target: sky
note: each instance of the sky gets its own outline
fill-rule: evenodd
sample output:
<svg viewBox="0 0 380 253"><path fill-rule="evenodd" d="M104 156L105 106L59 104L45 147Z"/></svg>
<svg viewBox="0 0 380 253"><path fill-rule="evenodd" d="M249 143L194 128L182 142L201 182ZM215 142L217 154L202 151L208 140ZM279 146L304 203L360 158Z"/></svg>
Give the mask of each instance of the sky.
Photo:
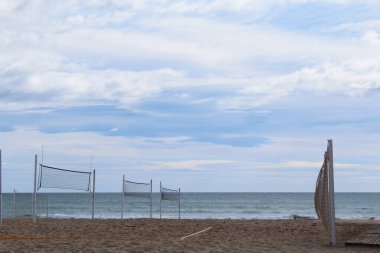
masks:
<svg viewBox="0 0 380 253"><path fill-rule="evenodd" d="M33 188L34 154L38 155L39 163L66 169L88 171L96 168L96 189L101 192L117 192L121 190L122 176L131 181L147 182L152 178L154 191L158 191L160 180L166 188L179 188L185 192L313 192L328 138L334 142L335 190L342 192L380 192L380 5L379 1L343 0L252 0L168 1L92 0L85 1L1 0L0 5L0 146L3 164L3 191L31 192Z"/></svg>

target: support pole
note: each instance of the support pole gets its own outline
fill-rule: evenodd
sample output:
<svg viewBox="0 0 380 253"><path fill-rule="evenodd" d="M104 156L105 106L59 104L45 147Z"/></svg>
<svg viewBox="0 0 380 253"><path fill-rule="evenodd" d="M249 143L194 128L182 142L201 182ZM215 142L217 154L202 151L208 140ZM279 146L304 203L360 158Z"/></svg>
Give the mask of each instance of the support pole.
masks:
<svg viewBox="0 0 380 253"><path fill-rule="evenodd" d="M179 187L179 190L178 195L179 193L178 199L179 213L179 219L181 219L181 210L180 199L180 195L181 191Z"/></svg>
<svg viewBox="0 0 380 253"><path fill-rule="evenodd" d="M33 224L36 224L36 194L37 190L36 187L37 181L36 183L37 175L37 155L35 155L34 178L34 186L32 200L32 216Z"/></svg>
<svg viewBox="0 0 380 253"><path fill-rule="evenodd" d="M47 219L49 216L49 195L47 195L47 204L46 209L47 207L46 214Z"/></svg>
<svg viewBox="0 0 380 253"><path fill-rule="evenodd" d="M329 201L330 211L329 209L330 221L331 245L334 246L336 245L336 236L335 215L335 208L334 187L334 177L333 156L333 144L332 140L328 140L328 168L329 178L328 182L329 184Z"/></svg>
<svg viewBox="0 0 380 253"><path fill-rule="evenodd" d="M16 217L16 191L14 188L13 197L13 216Z"/></svg>
<svg viewBox="0 0 380 253"><path fill-rule="evenodd" d="M125 181L125 175L123 175L122 188L122 199L121 214L121 219L123 219L124 209L124 197Z"/></svg>
<svg viewBox="0 0 380 253"><path fill-rule="evenodd" d="M150 186L150 218L152 218L152 180L151 178L150 184L151 188Z"/></svg>
<svg viewBox="0 0 380 253"><path fill-rule="evenodd" d="M96 172L94 168L93 173L93 185L92 200L92 219L94 219L95 209L95 174Z"/></svg>
<svg viewBox="0 0 380 253"><path fill-rule="evenodd" d="M0 149L0 226L4 225L3 224L2 217L2 154Z"/></svg>
<svg viewBox="0 0 380 253"><path fill-rule="evenodd" d="M42 145L41 150L41 164L44 164L44 145Z"/></svg>
<svg viewBox="0 0 380 253"><path fill-rule="evenodd" d="M160 180L160 220L162 216L162 184Z"/></svg>

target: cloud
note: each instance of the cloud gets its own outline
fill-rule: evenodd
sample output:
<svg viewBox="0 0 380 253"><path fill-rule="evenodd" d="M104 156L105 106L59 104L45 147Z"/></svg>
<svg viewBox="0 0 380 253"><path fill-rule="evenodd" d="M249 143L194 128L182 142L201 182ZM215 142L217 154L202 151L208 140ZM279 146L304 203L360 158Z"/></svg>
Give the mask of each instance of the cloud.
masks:
<svg viewBox="0 0 380 253"><path fill-rule="evenodd" d="M314 169L319 168L322 166L322 162L301 161L287 161L282 163L274 164L261 164L257 166L258 168L273 169L287 169L291 168L296 169L307 169L309 168ZM362 168L363 166L364 165L356 164L336 163L335 162L334 167L339 169L354 168Z"/></svg>
<svg viewBox="0 0 380 253"><path fill-rule="evenodd" d="M267 80L253 81L252 79L252 84L240 89L236 96L219 102L222 107L233 108L256 107L269 104L281 98L299 93L307 93L325 97L333 95L360 96L364 96L376 92L380 87L380 57L365 58L350 60L337 63L325 63L312 67L306 67L289 74L273 77Z"/></svg>
<svg viewBox="0 0 380 253"><path fill-rule="evenodd" d="M374 31L367 31L362 37L363 41L366 42L371 45L378 47L380 47L380 34L378 32Z"/></svg>
<svg viewBox="0 0 380 253"><path fill-rule="evenodd" d="M130 71L104 70L99 70L83 69L72 72L52 71L27 74L21 70L5 71L1 76L5 76L3 85L0 89L0 97L3 92L2 105L2 109L24 109L32 107L40 107L44 106L48 107L76 105L76 103L85 104L100 104L115 103L121 106L127 106L160 92L163 87L174 85L176 79L183 75L176 71L168 69L136 72ZM21 76L25 80L18 80ZM17 93L17 97L12 95Z"/></svg>
<svg viewBox="0 0 380 253"><path fill-rule="evenodd" d="M234 161L224 160L187 160L185 161L179 161L161 162L157 162L155 163L155 167L162 170L169 169L177 169L182 170L180 169L193 170L202 170L202 168L207 167L211 165L217 165L229 163L231 163Z"/></svg>
<svg viewBox="0 0 380 253"><path fill-rule="evenodd" d="M379 128L378 101L380 60L379 31L377 27L378 4L374 1L331 0L321 1L308 0L230 1L122 1L104 0L55 2L43 1L0 1L0 119L0 135L6 156L7 188L12 189L13 183L23 187L19 180L31 176L30 159L45 145L46 161L64 166L88 169L89 157L94 156L94 165L108 182L100 182L100 188L110 191L125 170L131 177L163 179L194 189L193 182L199 182L206 191L211 177L214 185L228 185L231 190L279 190L288 189L309 190L314 187L314 176L321 164L326 137L332 137L337 144L336 166L344 172L355 169L375 173L379 163L377 133ZM289 184L296 181L303 182L302 189ZM333 13L326 21L326 12Z"/></svg>
<svg viewBox="0 0 380 253"><path fill-rule="evenodd" d="M154 96L160 96L162 91L195 88L202 91L211 86L213 94L224 90L227 97L206 97L199 99L188 91L186 97L196 103L211 102L223 109L253 107L269 104L278 99L299 91L314 92L320 94L327 88L335 92L351 95L362 95L368 90L377 88L376 75L378 60L370 57L378 55L378 34L374 31L368 31L355 39L329 37L319 34L311 34L261 22L259 18L237 20L231 17L222 18L220 14L235 13L240 17L253 11L260 17L275 7L310 4L316 1L229 1L192 2L186 1L174 2L166 1L133 3L129 1L93 1L86 3L75 1L58 6L42 1L21 2L5 1L1 8L2 32L0 36L0 77L2 81L0 93L2 108L9 110L42 107L75 106L93 104L111 104L123 107L131 107ZM272 74L273 70L266 70L263 66L279 65L281 69L292 65L292 72ZM325 1L324 4L349 4L353 1Z"/></svg>
<svg viewBox="0 0 380 253"><path fill-rule="evenodd" d="M71 169L88 170L91 156L93 156L93 168L97 169L99 191L115 191L119 190L113 182L119 182L122 174L127 172L129 178L145 180L151 178L156 181L164 180L169 183L177 185L187 185L187 190L208 190L212 188L191 186L188 182L200 182L213 180L214 185L229 184L224 190L234 190L238 184L241 190L258 190L262 191L285 190L284 185L272 185L276 178L295 178L299 180L314 181L310 185L306 184L297 190L312 190L315 178L322 163L326 143L316 136L309 135L303 136L298 133L288 133L286 137L273 137L267 142L262 145L248 148L236 147L211 143L197 142L186 136L164 137L151 138L143 137L107 136L93 132L49 133L42 133L32 128L20 127L13 131L0 133L2 144L4 166L5 188L23 190L32 189L33 154L41 154L41 145L44 145L44 162L48 165ZM378 172L379 159L375 159L379 143L375 137L357 133L350 138L346 138L347 132L335 137L335 167L340 173L353 170L362 172L361 176L371 175ZM256 189L263 181L268 184Z"/></svg>

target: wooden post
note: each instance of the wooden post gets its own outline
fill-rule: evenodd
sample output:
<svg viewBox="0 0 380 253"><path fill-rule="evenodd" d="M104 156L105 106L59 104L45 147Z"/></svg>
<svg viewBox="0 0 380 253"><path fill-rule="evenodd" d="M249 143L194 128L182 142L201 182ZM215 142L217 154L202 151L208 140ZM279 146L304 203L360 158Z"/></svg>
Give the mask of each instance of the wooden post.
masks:
<svg viewBox="0 0 380 253"><path fill-rule="evenodd" d="M162 216L162 184L160 180L160 220Z"/></svg>
<svg viewBox="0 0 380 253"><path fill-rule="evenodd" d="M333 156L333 144L332 140L328 140L328 165L329 181L328 179L329 187L329 204L330 210L329 208L330 223L331 243L332 246L336 246L336 235L335 214L335 210L334 181L334 177Z"/></svg>

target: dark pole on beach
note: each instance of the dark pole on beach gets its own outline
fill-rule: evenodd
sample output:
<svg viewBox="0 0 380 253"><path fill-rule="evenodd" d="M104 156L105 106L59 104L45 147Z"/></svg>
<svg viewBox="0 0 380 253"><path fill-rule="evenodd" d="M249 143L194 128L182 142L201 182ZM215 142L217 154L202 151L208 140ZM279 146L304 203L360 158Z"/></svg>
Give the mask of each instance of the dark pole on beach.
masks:
<svg viewBox="0 0 380 253"><path fill-rule="evenodd" d="M160 180L160 220L162 216L162 184Z"/></svg>

